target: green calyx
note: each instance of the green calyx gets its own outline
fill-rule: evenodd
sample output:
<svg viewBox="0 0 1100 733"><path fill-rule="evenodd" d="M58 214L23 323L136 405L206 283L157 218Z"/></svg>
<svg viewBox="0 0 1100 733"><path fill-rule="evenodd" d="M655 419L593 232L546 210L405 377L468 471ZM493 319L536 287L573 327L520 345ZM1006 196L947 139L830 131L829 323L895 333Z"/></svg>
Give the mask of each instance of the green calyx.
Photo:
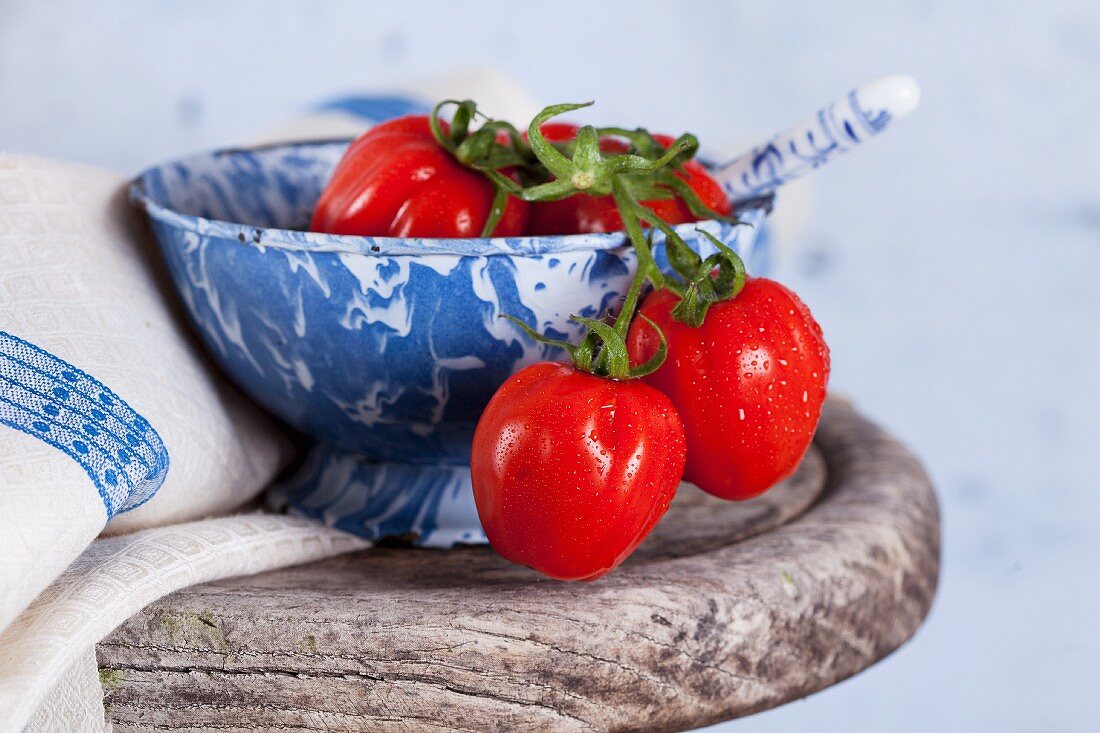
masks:
<svg viewBox="0 0 1100 733"><path fill-rule="evenodd" d="M672 317L692 327L701 326L709 309L713 304L736 297L744 287L747 275L743 261L735 252L710 233L702 229L695 230L708 239L719 250L705 259L686 246L673 267L683 279L678 283L666 278L666 286L681 296L681 300L672 311Z"/></svg>
<svg viewBox="0 0 1100 733"><path fill-rule="evenodd" d="M524 154L526 147L518 130L508 122L487 119L475 132L470 132L470 124L480 114L473 100L444 100L434 107L429 117L429 123L434 137L438 144L454 156L459 163L482 173L494 184L495 192L489 215L481 233L481 237L491 237L504 213L509 195L518 195L522 189L518 183L500 172L501 169L528 169L535 159L532 154ZM440 116L441 109L451 105L456 106L448 131L444 131ZM502 134L509 141L506 145L499 140Z"/></svg>
<svg viewBox="0 0 1100 733"><path fill-rule="evenodd" d="M433 109L430 120L434 138L463 165L482 173L493 183L496 192L482 236L491 236L504 212L511 195L528 202L555 201L577 195L612 196L638 259L638 270L617 316L610 323L607 315L597 319L572 316L571 320L584 326L587 332L578 345L544 337L519 320L505 315L535 340L567 350L578 369L613 379L630 379L651 373L662 365L667 351L664 334L647 318L661 339L658 352L646 363L631 368L626 347L627 332L645 286L669 289L681 296L672 316L691 326L701 325L711 304L736 296L745 283L745 266L736 253L708 232L698 229L718 250L705 259L689 247L675 229L640 202L678 197L695 216L739 223L736 218L723 216L709 208L678 172L696 153L700 144L694 135L684 134L666 146L644 129L582 126L572 141L561 143L548 141L540 128L553 117L590 106L592 102L552 105L542 110L528 125L526 138L510 123L487 118L477 130L471 131L471 122L481 115L473 101L444 100ZM652 254L653 230L663 232L668 260L678 279L664 275L657 266ZM610 137L620 139L627 150L601 151L601 139ZM448 132L438 118L442 107L456 105Z"/></svg>
<svg viewBox="0 0 1100 733"><path fill-rule="evenodd" d="M698 140L691 134L684 134L665 150L645 130L627 131L616 128L598 129L590 125L580 127L575 138L565 149L572 153L572 158L547 140L541 130L542 125L557 115L591 106L592 102L576 104L563 104L547 107L534 118L528 127L527 135L532 153L556 179L522 191L522 198L527 201L551 201L581 193L600 196L611 194L616 179L623 177L638 177L651 176L667 166L681 164L693 156L698 147ZM634 152L604 155L600 149L601 136L619 133L633 144Z"/></svg>

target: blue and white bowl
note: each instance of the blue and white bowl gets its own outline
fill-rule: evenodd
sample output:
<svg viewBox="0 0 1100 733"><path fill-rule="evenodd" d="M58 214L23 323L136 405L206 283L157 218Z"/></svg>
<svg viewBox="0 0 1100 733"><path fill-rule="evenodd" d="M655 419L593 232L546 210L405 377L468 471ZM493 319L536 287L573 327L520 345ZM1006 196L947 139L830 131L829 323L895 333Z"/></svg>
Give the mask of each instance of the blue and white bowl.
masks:
<svg viewBox="0 0 1100 733"><path fill-rule="evenodd" d="M145 170L131 185L131 198L148 216L179 294L212 355L233 380L263 406L317 442L298 474L270 492L270 503L370 538L401 535L427 547L484 541L472 499L468 468L469 446L476 421L492 394L509 375L532 362L564 358L562 352L534 342L500 314L514 315L548 336L576 341L582 331L568 320L571 314L593 316L614 305L628 287L636 262L622 233L480 239L416 239L333 235L305 232L316 200L348 142L330 141L217 151ZM709 254L712 246L694 230L700 225L736 249L755 275L766 266L767 248L761 230L765 209L752 205L738 213L748 226L706 222L677 228L688 243Z"/></svg>

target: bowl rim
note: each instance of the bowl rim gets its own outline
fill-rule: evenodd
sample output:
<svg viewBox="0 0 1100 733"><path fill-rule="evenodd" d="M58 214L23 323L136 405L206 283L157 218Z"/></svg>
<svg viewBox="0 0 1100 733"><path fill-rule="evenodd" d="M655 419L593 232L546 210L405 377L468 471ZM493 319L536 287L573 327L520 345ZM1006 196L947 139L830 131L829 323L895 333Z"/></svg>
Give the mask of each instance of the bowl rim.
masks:
<svg viewBox="0 0 1100 733"><path fill-rule="evenodd" d="M160 171L192 161L286 149L348 145L355 138L341 137L267 143L253 146L233 146L190 155L146 168L129 181L127 188L131 204L146 213L150 218L186 232L236 241L245 245L314 253L360 254L371 256L412 255L457 255L461 256L506 255L528 256L591 250L612 250L629 246L625 232L587 233L564 235L527 235L485 238L411 238L332 234L246 224L181 212L155 200L147 188L147 179ZM672 228L685 239L695 239L697 227L721 236L723 229L756 228L771 211L775 194L735 204L735 210L742 219L741 224L730 224L711 219L676 225Z"/></svg>

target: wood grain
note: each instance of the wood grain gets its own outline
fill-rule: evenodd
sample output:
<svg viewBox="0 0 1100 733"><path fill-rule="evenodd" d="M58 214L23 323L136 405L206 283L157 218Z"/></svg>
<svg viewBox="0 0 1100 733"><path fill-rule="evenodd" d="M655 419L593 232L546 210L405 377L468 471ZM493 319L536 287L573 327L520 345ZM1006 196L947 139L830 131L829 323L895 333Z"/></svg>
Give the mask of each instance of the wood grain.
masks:
<svg viewBox="0 0 1100 733"><path fill-rule="evenodd" d="M828 402L814 450L792 480L750 503L721 502L686 486L655 533L621 569L594 583L558 583L506 563L486 547L440 551L378 548L309 565L194 587L165 598L129 620L98 647L116 731L669 731L689 729L748 714L798 698L849 677L894 650L914 633L930 606L938 576L939 530L936 497L922 468L902 446L841 401Z"/></svg>

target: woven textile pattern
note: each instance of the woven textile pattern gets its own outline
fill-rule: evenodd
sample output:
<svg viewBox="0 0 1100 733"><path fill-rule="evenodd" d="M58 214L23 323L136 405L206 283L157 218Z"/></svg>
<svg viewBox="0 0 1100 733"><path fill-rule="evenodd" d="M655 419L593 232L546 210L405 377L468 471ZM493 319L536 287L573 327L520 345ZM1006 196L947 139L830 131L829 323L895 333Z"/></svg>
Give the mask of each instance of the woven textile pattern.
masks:
<svg viewBox="0 0 1100 733"><path fill-rule="evenodd" d="M163 482L169 465L168 451L156 430L115 393L97 380L69 363L7 332L0 331L0 422L34 436L66 453L87 472L103 501L109 518L118 512L134 508L150 499Z"/></svg>

